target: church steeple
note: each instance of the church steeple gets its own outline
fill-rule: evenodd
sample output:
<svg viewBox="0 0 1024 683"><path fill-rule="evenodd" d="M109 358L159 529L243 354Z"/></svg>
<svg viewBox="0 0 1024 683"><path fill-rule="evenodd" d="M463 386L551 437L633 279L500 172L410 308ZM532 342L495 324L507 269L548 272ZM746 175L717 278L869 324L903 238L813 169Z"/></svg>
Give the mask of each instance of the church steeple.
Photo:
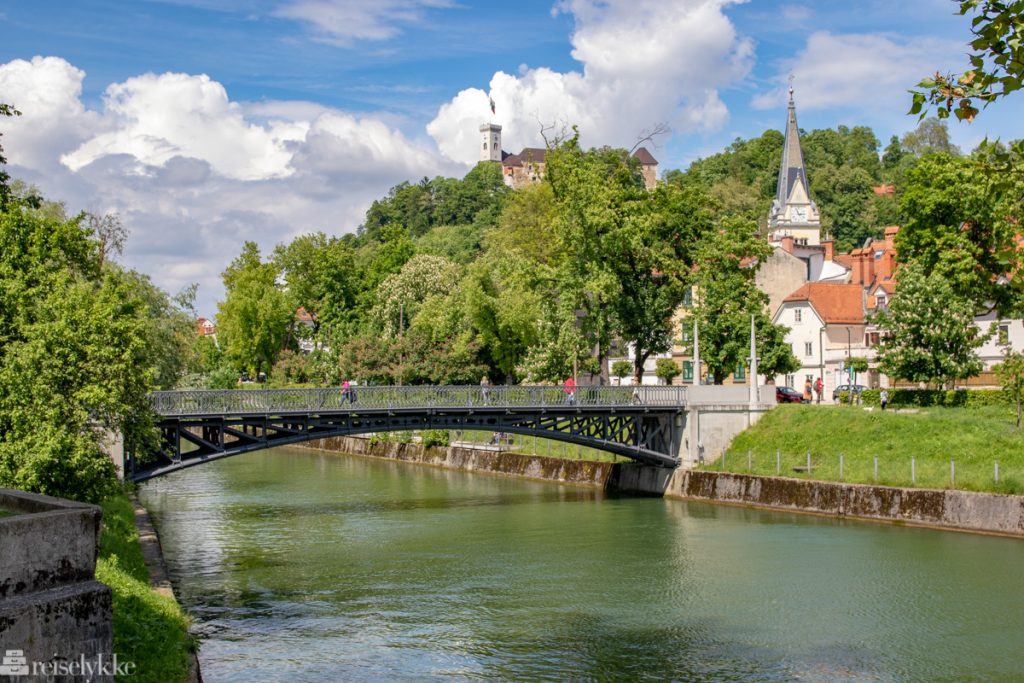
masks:
<svg viewBox="0 0 1024 683"><path fill-rule="evenodd" d="M792 236L800 243L811 245L820 244L820 216L817 206L810 198L809 185L800 142L793 96L792 84L789 89L789 99L786 129L777 187L777 193L769 214L769 241L776 242L785 236Z"/></svg>

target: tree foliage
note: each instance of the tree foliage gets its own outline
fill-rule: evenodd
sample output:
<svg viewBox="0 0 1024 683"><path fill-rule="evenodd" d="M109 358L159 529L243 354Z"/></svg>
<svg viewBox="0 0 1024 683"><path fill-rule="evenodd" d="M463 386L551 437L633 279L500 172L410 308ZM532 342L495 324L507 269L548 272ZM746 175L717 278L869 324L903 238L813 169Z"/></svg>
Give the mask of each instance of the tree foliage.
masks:
<svg viewBox="0 0 1024 683"><path fill-rule="evenodd" d="M917 84L918 90L914 90L912 105L909 113L924 116L933 109L940 118L947 118L952 112L958 119L972 121L979 113L979 109L1021 88L1024 80L1024 0L960 0L958 13L964 16L972 15L971 30L973 37L970 44L973 51L968 55L969 67L961 73L938 72Z"/></svg>
<svg viewBox="0 0 1024 683"><path fill-rule="evenodd" d="M277 285L279 270L272 262L262 262L257 244L246 242L241 253L222 274L227 298L219 304L218 321L218 333L222 336L227 356L238 371L261 372L269 373L280 352L285 349L296 313L290 300Z"/></svg>
<svg viewBox="0 0 1024 683"><path fill-rule="evenodd" d="M879 348L880 369L888 375L914 382L923 382L935 388L947 388L957 380L977 375L983 367L976 351L987 339L974 324L975 309L971 301L961 297L948 278L936 269L930 272L919 262L912 262L898 269L899 286L888 308L876 314L875 323L886 332Z"/></svg>
<svg viewBox="0 0 1024 683"><path fill-rule="evenodd" d="M1003 388L1011 397L1016 407L1016 425L1019 430L1022 426L1022 419L1024 411L1024 351L1015 351L1007 345L1004 352L1004 359L993 368Z"/></svg>
<svg viewBox="0 0 1024 683"><path fill-rule="evenodd" d="M743 219L726 219L719 228L708 233L700 243L697 258L699 264L696 279L699 294L693 312L699 335L700 357L717 385L738 368L749 365L751 315L754 319L759 355L763 358L758 372L771 376L789 371L796 361L784 339L785 329L772 324L767 311L768 295L759 289L755 282L756 264L770 253L770 247L755 235L751 225Z"/></svg>
<svg viewBox="0 0 1024 683"><path fill-rule="evenodd" d="M152 306L153 292L139 291L144 278L109 264L101 265L101 246L79 218L60 222L13 202L0 215L0 361L0 485L95 502L104 496L114 483L113 465L100 446L107 433L123 433L128 449L143 449L153 436L152 419L146 395L163 363L153 355L174 354L174 349L151 348L149 342L162 338L161 326L154 321L165 311Z"/></svg>

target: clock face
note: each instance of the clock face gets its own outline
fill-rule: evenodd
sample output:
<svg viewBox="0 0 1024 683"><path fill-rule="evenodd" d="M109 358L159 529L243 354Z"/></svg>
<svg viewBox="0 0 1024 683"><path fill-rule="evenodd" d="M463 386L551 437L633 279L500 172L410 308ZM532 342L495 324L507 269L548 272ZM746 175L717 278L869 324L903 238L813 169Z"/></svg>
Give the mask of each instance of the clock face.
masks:
<svg viewBox="0 0 1024 683"><path fill-rule="evenodd" d="M807 216L805 207L794 207L791 213L793 221L799 221L801 222L806 220Z"/></svg>

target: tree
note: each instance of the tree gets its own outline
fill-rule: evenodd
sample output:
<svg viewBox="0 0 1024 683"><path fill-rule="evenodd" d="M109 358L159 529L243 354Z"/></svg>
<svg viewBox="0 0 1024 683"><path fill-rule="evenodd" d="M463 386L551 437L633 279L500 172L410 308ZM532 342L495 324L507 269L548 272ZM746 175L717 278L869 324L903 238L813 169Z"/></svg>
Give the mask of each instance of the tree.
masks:
<svg viewBox="0 0 1024 683"><path fill-rule="evenodd" d="M517 370L530 348L538 342L537 320L541 312L534 262L511 254L503 258L488 255L472 266L464 284L466 310L481 346L482 358L492 370L496 371L493 376L503 377L509 383L515 382Z"/></svg>
<svg viewBox="0 0 1024 683"><path fill-rule="evenodd" d="M546 155L546 181L551 184L555 207L554 231L559 249L567 256L556 268L559 296L567 301L561 313L570 314L578 325L584 346L578 352L593 350L603 383L607 381L607 357L612 337L617 337L634 348L634 374L638 384L647 358L671 347L672 315L681 303L693 263L693 244L710 225L709 197L698 185L661 184L652 192L646 190L636 162L625 151L607 148L585 151L579 146L578 133ZM566 318L548 329L568 332Z"/></svg>
<svg viewBox="0 0 1024 683"><path fill-rule="evenodd" d="M780 367L789 367L796 361L784 340L784 330L774 325L767 315L768 295L759 289L754 280L758 261L770 254L770 247L755 235L748 222L737 219L725 219L719 229L709 232L699 244L697 256L698 266L696 280L698 295L693 314L698 327L701 360L705 363L716 384L721 384L726 376L747 363L750 349L750 320L754 315L758 352L765 361L759 371L769 375Z"/></svg>
<svg viewBox="0 0 1024 683"><path fill-rule="evenodd" d="M359 284L359 270L357 266L354 249L343 239L328 237L322 233L299 236L286 246L280 244L274 251L273 262L285 283L292 309L302 307L314 316L314 335L320 334L322 326L330 328L351 328L357 315L354 310Z"/></svg>
<svg viewBox="0 0 1024 683"><path fill-rule="evenodd" d="M972 303L959 295L946 277L939 270L927 274L925 267L917 261L900 266L897 274L899 286L888 308L876 314L875 322L885 333L879 349L880 369L888 375L941 388L950 386L954 381L978 374L983 367L976 351L987 339L974 324L975 309Z"/></svg>
<svg viewBox="0 0 1024 683"><path fill-rule="evenodd" d="M113 464L100 446L104 432L122 432L127 449L143 450L155 437L152 412L146 396L152 387L153 361L147 342L152 333L147 303L138 295L136 275L99 265L100 246L79 218L63 222L11 203L0 214L0 359L0 485L95 502L107 494L115 483Z"/></svg>
<svg viewBox="0 0 1024 683"><path fill-rule="evenodd" d="M659 358L656 362L655 375L660 379L664 381L666 385L671 385L674 378L679 375L682 371L678 364L670 358Z"/></svg>
<svg viewBox="0 0 1024 683"><path fill-rule="evenodd" d="M869 367L869 363L866 358L860 357L848 356L845 360L845 366L849 369L850 375L850 384L856 387L858 374L866 373ZM849 402L851 406L857 398L856 393L851 386L849 394Z"/></svg>
<svg viewBox="0 0 1024 683"><path fill-rule="evenodd" d="M273 263L262 263L257 245L252 242L246 242L241 253L222 274L227 298L219 304L218 331L223 338L226 354L238 371L269 372L289 338L289 331L294 323L295 311L288 298L277 285L279 271Z"/></svg>
<svg viewBox="0 0 1024 683"><path fill-rule="evenodd" d="M900 146L906 153L919 157L936 153L959 156L960 152L959 148L950 141L948 128L945 122L935 117L930 117L920 122L915 130L904 134Z"/></svg>
<svg viewBox="0 0 1024 683"><path fill-rule="evenodd" d="M928 275L938 269L961 299L971 303L977 311L993 308L1005 316L1021 309L1024 292L1024 282L1011 274L1021 272L1023 253L1018 249L1017 236L1019 228L1014 217L1024 183L1010 171L1003 174L987 173L974 159L935 154L922 159L908 175L908 183L901 200L901 209L906 221L896 238L896 247L903 262L918 261Z"/></svg>
<svg viewBox="0 0 1024 683"><path fill-rule="evenodd" d="M1009 344L1005 348L1003 361L993 368L1003 388L1012 398L1016 405L1016 427L1021 430L1022 424L1022 404L1024 404L1024 351L1013 351Z"/></svg>
<svg viewBox="0 0 1024 683"><path fill-rule="evenodd" d="M618 379L618 383L621 384L622 379L631 373L632 369L632 364L626 360L617 360L612 363L611 370L611 374Z"/></svg>
<svg viewBox="0 0 1024 683"><path fill-rule="evenodd" d="M973 51L969 56L970 67L961 74L936 72L934 76L923 79L913 92L913 102L909 113L924 116L934 108L939 118L947 118L952 111L958 119L972 121L979 112L979 105L983 107L1021 88L1024 77L1024 0L962 0L958 12L963 16L973 14L971 29L973 39L970 44Z"/></svg>
<svg viewBox="0 0 1024 683"><path fill-rule="evenodd" d="M0 210L4 210L11 200L10 176L2 167L7 164L7 160L4 154L2 145L0 145ZM21 112L14 108L12 105L0 102L0 117L7 117L20 116ZM3 133L0 133L1 138Z"/></svg>
<svg viewBox="0 0 1024 683"><path fill-rule="evenodd" d="M459 281L461 270L457 264L443 257L427 255L420 255L412 258L402 266L401 270L385 279L378 287L376 295L376 303L371 315L386 337L393 337L402 332L416 315L419 305L428 297L446 295L453 290Z"/></svg>

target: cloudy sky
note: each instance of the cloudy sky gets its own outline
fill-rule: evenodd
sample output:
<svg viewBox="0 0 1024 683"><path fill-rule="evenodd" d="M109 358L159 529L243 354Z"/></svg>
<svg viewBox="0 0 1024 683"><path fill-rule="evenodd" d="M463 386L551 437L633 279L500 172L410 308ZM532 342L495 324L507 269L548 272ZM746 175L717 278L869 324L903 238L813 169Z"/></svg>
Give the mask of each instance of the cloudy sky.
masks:
<svg viewBox="0 0 1024 683"><path fill-rule="evenodd" d="M248 239L265 250L306 232L346 233L357 229L369 204L398 182L441 174L461 177L477 159L477 128L487 120L502 124L506 151L541 145L540 126L579 125L585 145L630 146L646 132L664 123L672 130L651 148L663 168L685 168L692 160L719 151L736 137L750 137L784 124L787 80L793 75L800 124L804 129L869 124L883 142L914 127L906 90L935 69L961 70L970 23L956 14L953 0L748 0L130 0L13 0L0 6L0 102L13 103L24 116L0 121L11 174L36 185L50 198L64 200L70 211L118 212L132 233L123 260L172 292L198 281L200 314L212 315L223 293L219 275ZM967 149L985 137L1020 138L1023 132L1013 117L1023 98L1016 96L985 112L974 125L953 125L954 140Z"/></svg>

